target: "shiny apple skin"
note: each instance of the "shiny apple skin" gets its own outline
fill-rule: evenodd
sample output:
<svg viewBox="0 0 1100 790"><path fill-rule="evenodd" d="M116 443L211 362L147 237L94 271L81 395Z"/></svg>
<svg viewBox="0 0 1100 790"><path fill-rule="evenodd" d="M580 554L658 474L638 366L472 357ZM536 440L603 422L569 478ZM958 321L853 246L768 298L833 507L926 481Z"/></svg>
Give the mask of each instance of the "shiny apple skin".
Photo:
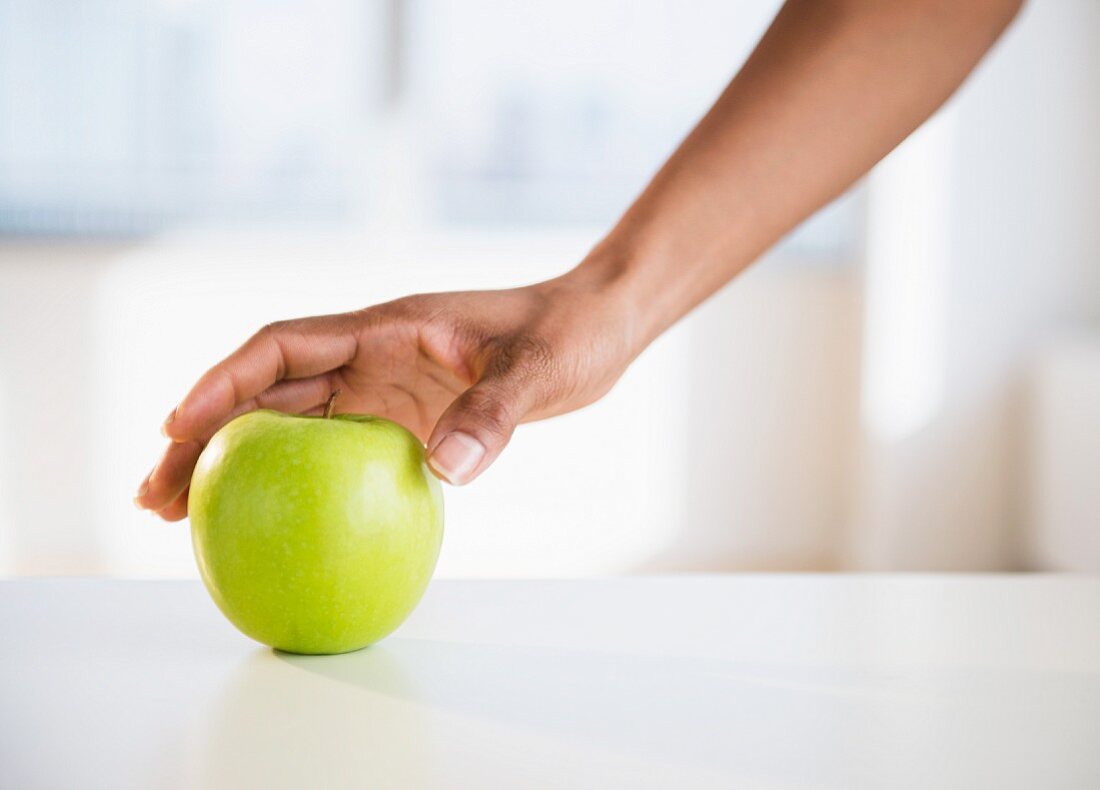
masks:
<svg viewBox="0 0 1100 790"><path fill-rule="evenodd" d="M377 642L398 627L417 605L429 583L440 550L443 531L442 487L426 465L423 445L410 432L390 420L364 415L337 415L331 418L295 416L261 410L239 416L217 432L200 456L190 484L189 512L194 550L203 581L220 610L245 635L283 651L306 654L333 654L356 650Z"/></svg>

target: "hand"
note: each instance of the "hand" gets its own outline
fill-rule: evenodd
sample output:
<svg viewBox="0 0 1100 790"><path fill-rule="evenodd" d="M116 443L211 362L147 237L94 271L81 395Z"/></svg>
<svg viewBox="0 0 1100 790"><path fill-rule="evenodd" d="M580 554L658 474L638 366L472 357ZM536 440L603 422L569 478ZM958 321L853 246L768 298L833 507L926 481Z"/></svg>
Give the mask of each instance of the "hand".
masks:
<svg viewBox="0 0 1100 790"><path fill-rule="evenodd" d="M607 295L568 276L545 283L511 290L418 295L347 314L282 321L264 327L235 352L204 374L164 423L163 431L172 442L140 488L134 503L173 522L186 516L189 479L201 450L219 428L236 416L261 407L290 413L319 414L332 392L340 390L337 411L376 414L403 424L427 444L429 464L438 477L459 486L481 474L505 448L517 424L568 412L595 401L610 389L635 354L628 311L614 310Z"/></svg>
<svg viewBox="0 0 1100 790"><path fill-rule="evenodd" d="M187 484L200 450L218 428L237 414L257 408L317 414L333 390L341 390L340 410L376 413L406 425L427 442L429 462L438 475L456 485L472 480L497 458L517 424L577 409L605 394L641 348L734 276L793 227L846 188L936 109L956 88L1017 13L1021 0L988 0L982 3L874 2L842 3L844 14L811 0L788 0L744 68L587 261L568 275L536 286L511 290L416 296L350 314L282 322L267 327L202 377L165 423L172 444L139 490L136 503L174 521L186 515Z"/></svg>

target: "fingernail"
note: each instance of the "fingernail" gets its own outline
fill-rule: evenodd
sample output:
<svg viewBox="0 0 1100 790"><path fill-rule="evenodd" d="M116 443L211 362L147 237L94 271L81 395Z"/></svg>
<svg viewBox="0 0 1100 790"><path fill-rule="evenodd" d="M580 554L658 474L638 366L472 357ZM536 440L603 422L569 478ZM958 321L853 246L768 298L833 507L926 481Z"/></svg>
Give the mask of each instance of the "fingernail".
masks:
<svg viewBox="0 0 1100 790"><path fill-rule="evenodd" d="M140 485L134 498L134 502L138 507L142 507L138 501L148 492L151 473L149 473Z"/></svg>
<svg viewBox="0 0 1100 790"><path fill-rule="evenodd" d="M428 463L439 475L452 485L459 486L465 484L481 462L486 453L485 447L477 440L463 432L454 432L447 435L436 447L429 459Z"/></svg>
<svg viewBox="0 0 1100 790"><path fill-rule="evenodd" d="M173 423L177 415L178 407L172 410L162 424L160 431L166 438L170 438L167 431L167 426Z"/></svg>

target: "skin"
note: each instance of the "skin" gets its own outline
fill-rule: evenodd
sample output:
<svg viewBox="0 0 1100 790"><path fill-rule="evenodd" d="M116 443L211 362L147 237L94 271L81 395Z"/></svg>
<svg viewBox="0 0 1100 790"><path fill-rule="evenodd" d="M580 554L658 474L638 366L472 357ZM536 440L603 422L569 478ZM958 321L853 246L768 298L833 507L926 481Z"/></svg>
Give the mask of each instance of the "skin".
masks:
<svg viewBox="0 0 1100 790"><path fill-rule="evenodd" d="M653 339L739 273L794 226L841 193L914 130L954 92L1017 14L1021 0L788 0L741 71L617 224L573 270L551 281L511 290L418 295L352 313L279 322L264 328L200 379L169 417L163 429L171 444L140 488L135 503L172 521L187 513L187 485L198 454L217 428L235 415L258 408L316 414L332 390L341 389L340 410L378 414L405 425L427 444L429 463L438 476L456 485L471 481L495 461L518 424L571 411L599 399Z"/></svg>

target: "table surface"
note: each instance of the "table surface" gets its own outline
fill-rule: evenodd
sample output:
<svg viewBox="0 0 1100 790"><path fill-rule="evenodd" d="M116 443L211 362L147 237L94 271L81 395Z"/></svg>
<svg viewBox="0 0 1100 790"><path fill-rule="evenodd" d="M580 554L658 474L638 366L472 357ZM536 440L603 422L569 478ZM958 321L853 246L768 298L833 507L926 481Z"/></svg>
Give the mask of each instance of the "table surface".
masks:
<svg viewBox="0 0 1100 790"><path fill-rule="evenodd" d="M737 575L574 581L437 581L410 620L390 638L366 651L330 658L277 654L242 637L222 618L198 583L94 580L21 580L0 582L0 788L173 787L569 788L573 787L1100 788L1100 578L1066 576Z"/></svg>

